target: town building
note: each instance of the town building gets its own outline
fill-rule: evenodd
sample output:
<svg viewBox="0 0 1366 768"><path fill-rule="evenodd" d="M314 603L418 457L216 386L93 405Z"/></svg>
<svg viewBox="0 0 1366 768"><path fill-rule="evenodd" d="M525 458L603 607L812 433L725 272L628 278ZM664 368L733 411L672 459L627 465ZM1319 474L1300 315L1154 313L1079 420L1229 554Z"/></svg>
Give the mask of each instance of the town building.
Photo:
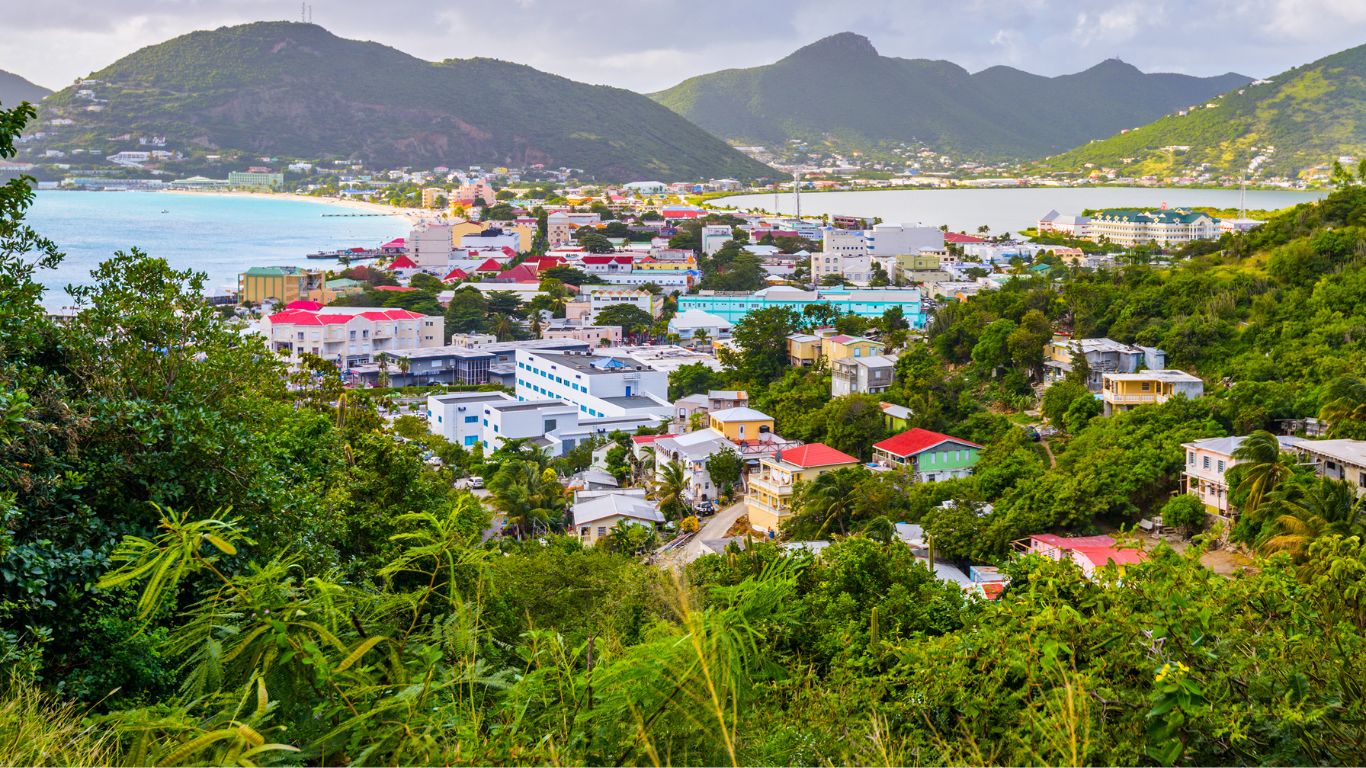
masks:
<svg viewBox="0 0 1366 768"><path fill-rule="evenodd" d="M587 546L592 546L605 537L619 524L637 525L652 528L664 522L664 517L654 503L639 495L627 492L612 492L579 501L577 497L571 511L575 531L581 543Z"/></svg>
<svg viewBox="0 0 1366 768"><path fill-rule="evenodd" d="M577 325L565 325L557 327L552 327L542 330L541 337L545 339L571 339L585 342L593 348L604 346L619 345L622 340L622 328L617 326Z"/></svg>
<svg viewBox="0 0 1366 768"><path fill-rule="evenodd" d="M1180 394L1192 399L1203 396L1204 384L1200 378L1179 370L1163 370L1159 369L1132 373L1102 373L1102 398L1104 415L1109 416L1116 412L1131 410L1140 405L1164 403Z"/></svg>
<svg viewBox="0 0 1366 768"><path fill-rule="evenodd" d="M1232 455L1246 439L1243 435L1195 440L1181 445L1187 454L1182 476L1182 487L1185 492L1200 499L1208 513L1230 521L1236 517L1238 510L1229 503L1230 490L1226 477L1226 472L1238 463ZM1290 451L1300 444L1311 442L1294 437L1283 436L1277 438L1283 451Z"/></svg>
<svg viewBox="0 0 1366 768"><path fill-rule="evenodd" d="M1056 561L1069 561L1078 566L1086 577L1093 578L1096 571L1111 563L1122 570L1123 566L1142 562L1147 557L1141 549L1117 547L1115 539L1106 535L1082 537L1066 537L1049 534L1036 534L1014 543L1016 549L1025 554L1036 554Z"/></svg>
<svg viewBox="0 0 1366 768"><path fill-rule="evenodd" d="M516 353L516 394L521 401L552 398L574 406L578 412L594 418L643 415L668 419L672 411L671 403L667 400L668 375L631 360L597 354L580 355L523 350Z"/></svg>
<svg viewBox="0 0 1366 768"><path fill-rule="evenodd" d="M896 357L876 354L864 357L844 357L831 362L831 397L838 397L854 394L877 394L887 391L894 381Z"/></svg>
<svg viewBox="0 0 1366 768"><path fill-rule="evenodd" d="M336 290L328 286L325 271L305 269L293 266L274 266L270 267L252 267L239 275L237 297L238 303L259 306L268 302L280 306L299 301L308 301L326 305L337 298Z"/></svg>
<svg viewBox="0 0 1366 768"><path fill-rule="evenodd" d="M437 384L457 384L470 385L501 384L512 386L516 349L535 349L568 353L587 354L590 344L572 339L546 339L505 342L497 342L494 336L453 334L451 345L389 352L386 371L392 386L423 386ZM346 371L358 384L376 385L380 368L377 361L351 365Z"/></svg>
<svg viewBox="0 0 1366 768"><path fill-rule="evenodd" d="M444 205L447 194L445 189L437 187L428 187L422 189L421 196L421 206L426 209L432 209L445 207Z"/></svg>
<svg viewBox="0 0 1366 768"><path fill-rule="evenodd" d="M708 341L730 338L733 328L732 324L724 319L712 314L698 310L691 310L677 313L668 322L668 332L676 335L685 342L690 342L698 338L700 331Z"/></svg>
<svg viewBox="0 0 1366 768"><path fill-rule="evenodd" d="M1046 385L1065 379L1073 371L1073 360L1078 353L1085 357L1089 371L1085 384L1091 392L1101 392L1103 373L1134 373L1142 369L1165 369L1165 351L1156 348L1124 344L1107 338L1075 339L1057 335L1044 348L1044 372Z"/></svg>
<svg viewBox="0 0 1366 768"><path fill-rule="evenodd" d="M1051 210L1037 222L1037 230L1041 233L1057 233L1076 238L1087 238L1090 234L1090 217L1075 215L1064 215L1055 210Z"/></svg>
<svg viewBox="0 0 1366 768"><path fill-rule="evenodd" d="M905 466L911 467L918 482L936 482L941 480L968 477L977 463L982 446L963 439L919 428L915 428L877 443L873 445L873 457L875 462L886 467Z"/></svg>
<svg viewBox="0 0 1366 768"><path fill-rule="evenodd" d="M451 255L452 236L449 224L432 221L425 221L417 224L409 233L405 239L405 251L409 258L421 269L431 269L444 270Z"/></svg>
<svg viewBox="0 0 1366 768"><path fill-rule="evenodd" d="M665 464L675 462L682 466L687 483L685 495L690 504L718 498L718 489L714 487L706 465L710 458L722 451L738 452L735 445L713 429L701 429L656 440L652 443L655 456L656 477L662 472Z"/></svg>
<svg viewBox="0 0 1366 768"><path fill-rule="evenodd" d="M699 364L718 371L723 367L718 359L707 351L675 345L662 344L652 345L631 345L602 348L597 351L599 355L619 358L667 376L685 366Z"/></svg>
<svg viewBox="0 0 1366 768"><path fill-rule="evenodd" d="M1183 244L1197 240L1217 239L1220 235L1218 223L1206 214L1180 209L1154 210L1128 209L1102 210L1092 217L1087 227L1087 238L1098 241L1104 240L1124 246L1154 243L1163 247Z"/></svg>
<svg viewBox="0 0 1366 768"><path fill-rule="evenodd" d="M296 355L309 353L335 363L343 370L355 365L372 361L379 354L441 346L444 332L444 318L400 309L351 307L295 308L271 314L261 319L259 326L271 349Z"/></svg>
<svg viewBox="0 0 1366 768"><path fill-rule="evenodd" d="M1366 492L1366 440L1333 439L1329 440L1304 440L1293 443L1292 448L1302 460L1311 464L1317 474L1328 479L1346 482L1359 496Z"/></svg>
<svg viewBox="0 0 1366 768"><path fill-rule="evenodd" d="M786 307L800 313L811 304L828 304L839 314L853 314L870 318L882 316L888 309L899 307L911 328L923 328L927 319L923 305L921 293L918 289L872 288L863 289L846 287L828 288L806 291L783 286L775 286L751 293L743 292L721 292L704 290L696 294L679 296L678 311L701 310L735 323L753 311L776 306Z"/></svg>
<svg viewBox="0 0 1366 768"><path fill-rule="evenodd" d="M599 313L608 307L624 305L636 307L653 318L661 314L663 307L663 299L646 290L592 285L583 287L582 295L588 299L591 319L597 323Z"/></svg>
<svg viewBox="0 0 1366 768"><path fill-rule="evenodd" d="M791 499L797 482L809 482L821 475L841 468L858 466L858 459L821 443L813 443L777 451L772 456L760 459L758 472L750 476L746 505L751 527L756 531L772 534L779 533L783 521L791 515Z"/></svg>
<svg viewBox="0 0 1366 768"><path fill-rule="evenodd" d="M705 225L701 228L700 237L702 252L709 256L718 252L725 244L733 239L733 231L730 225Z"/></svg>
<svg viewBox="0 0 1366 768"><path fill-rule="evenodd" d="M634 432L643 427L656 425L660 418L644 414L588 418L575 405L554 399L536 400L490 401L484 402L481 417L481 444L486 454L496 450L509 440L523 440L554 457L561 456L586 441L605 438L614 431Z"/></svg>
<svg viewBox="0 0 1366 768"><path fill-rule="evenodd" d="M284 174L279 172L253 171L230 171L227 180L227 184L230 188L257 191L278 191L284 187Z"/></svg>
<svg viewBox="0 0 1366 768"><path fill-rule="evenodd" d="M515 399L503 392L459 392L440 395L430 395L427 399L426 411L430 433L444 437L449 442L469 449L482 440L483 430L481 422L484 404L491 402L509 402Z"/></svg>

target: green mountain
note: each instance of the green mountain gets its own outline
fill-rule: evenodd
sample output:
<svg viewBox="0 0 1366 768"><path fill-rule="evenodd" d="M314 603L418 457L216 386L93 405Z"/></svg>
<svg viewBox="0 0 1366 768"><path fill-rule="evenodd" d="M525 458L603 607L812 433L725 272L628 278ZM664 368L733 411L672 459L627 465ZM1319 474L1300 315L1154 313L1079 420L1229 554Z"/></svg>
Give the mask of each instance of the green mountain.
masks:
<svg viewBox="0 0 1366 768"><path fill-rule="evenodd" d="M33 83L18 75L0 70L0 105L7 106L17 105L20 101L28 101L35 104L52 92L48 89Z"/></svg>
<svg viewBox="0 0 1366 768"><path fill-rule="evenodd" d="M1366 156L1366 44L1338 53L1238 89L1129 132L1081 146L1039 164L1046 170L1084 170L1087 164L1123 170L1124 175L1169 177L1202 171L1236 177L1252 164L1255 176L1296 176L1315 166L1325 166L1342 155Z"/></svg>
<svg viewBox="0 0 1366 768"><path fill-rule="evenodd" d="M166 136L168 149L240 150L252 154L307 158L353 158L384 167L482 164L519 166L539 163L577 168L600 178L619 180L773 176L772 170L748 158L645 97L622 89L582 84L520 65L482 58L432 63L375 43L341 39L315 24L264 22L188 34L140 50L91 75L81 88L91 88L102 109L93 112L72 86L51 96L44 104L47 114L76 120L55 139L68 147L108 146L100 142L122 134Z"/></svg>
<svg viewBox="0 0 1366 768"><path fill-rule="evenodd" d="M1109 60L1081 73L1049 78L998 65L975 74L947 61L882 57L865 37L843 32L818 41L773 64L749 69L733 69L692 78L651 97L717 135L738 143L772 145L792 138L857 149L918 141L935 148L986 157L1039 157L1148 122L1167 112L1246 84L1250 79L1233 73L1207 79L1173 74L1146 74L1118 60Z"/></svg>

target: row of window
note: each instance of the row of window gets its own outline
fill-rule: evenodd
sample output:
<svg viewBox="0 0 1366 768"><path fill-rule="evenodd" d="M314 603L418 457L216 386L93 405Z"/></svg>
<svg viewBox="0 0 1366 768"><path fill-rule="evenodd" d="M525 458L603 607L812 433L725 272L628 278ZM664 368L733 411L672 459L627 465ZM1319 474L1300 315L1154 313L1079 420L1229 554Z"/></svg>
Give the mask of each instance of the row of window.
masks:
<svg viewBox="0 0 1366 768"><path fill-rule="evenodd" d="M559 376L554 375L525 363L517 362L518 367L525 370L562 385L570 387L574 391L587 393L586 387L583 386ZM533 385L518 378L518 383L536 389ZM543 392L545 390L536 390Z"/></svg>
<svg viewBox="0 0 1366 768"><path fill-rule="evenodd" d="M1188 466L1195 466L1196 462L1196 455L1194 451L1188 451ZM1211 458L1205 455L1202 459L1202 468L1208 471L1211 467ZM1224 460L1217 460L1217 472L1224 473L1226 464Z"/></svg>

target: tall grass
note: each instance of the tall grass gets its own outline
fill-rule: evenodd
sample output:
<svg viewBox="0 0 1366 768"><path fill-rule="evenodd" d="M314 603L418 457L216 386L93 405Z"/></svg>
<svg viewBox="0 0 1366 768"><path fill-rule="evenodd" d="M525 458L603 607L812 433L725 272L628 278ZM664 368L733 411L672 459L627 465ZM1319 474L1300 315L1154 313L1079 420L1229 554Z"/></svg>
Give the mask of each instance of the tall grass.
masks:
<svg viewBox="0 0 1366 768"><path fill-rule="evenodd" d="M13 681L0 692L0 766L110 765L116 761L116 744L110 730L95 725L81 708L61 701L25 682Z"/></svg>

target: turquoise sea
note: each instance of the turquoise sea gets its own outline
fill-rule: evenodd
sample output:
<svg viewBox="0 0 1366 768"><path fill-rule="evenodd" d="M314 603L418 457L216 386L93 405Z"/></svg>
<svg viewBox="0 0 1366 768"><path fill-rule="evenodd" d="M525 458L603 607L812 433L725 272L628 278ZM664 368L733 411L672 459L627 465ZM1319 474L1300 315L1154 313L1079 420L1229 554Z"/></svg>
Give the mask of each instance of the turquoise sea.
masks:
<svg viewBox="0 0 1366 768"><path fill-rule="evenodd" d="M306 260L307 253L356 246L371 247L407 233L410 226L402 217L339 217L334 214L358 213L353 209L321 202L227 195L134 192L39 191L27 218L32 227L53 240L67 255L58 269L40 274L40 281L48 287L44 303L53 308L68 303L63 289L68 285L90 283L90 270L117 251L137 247L154 256L165 258L176 269L192 268L208 274L207 292L218 293L226 286L236 286L237 274L252 266L279 265L333 265L337 262Z"/></svg>

